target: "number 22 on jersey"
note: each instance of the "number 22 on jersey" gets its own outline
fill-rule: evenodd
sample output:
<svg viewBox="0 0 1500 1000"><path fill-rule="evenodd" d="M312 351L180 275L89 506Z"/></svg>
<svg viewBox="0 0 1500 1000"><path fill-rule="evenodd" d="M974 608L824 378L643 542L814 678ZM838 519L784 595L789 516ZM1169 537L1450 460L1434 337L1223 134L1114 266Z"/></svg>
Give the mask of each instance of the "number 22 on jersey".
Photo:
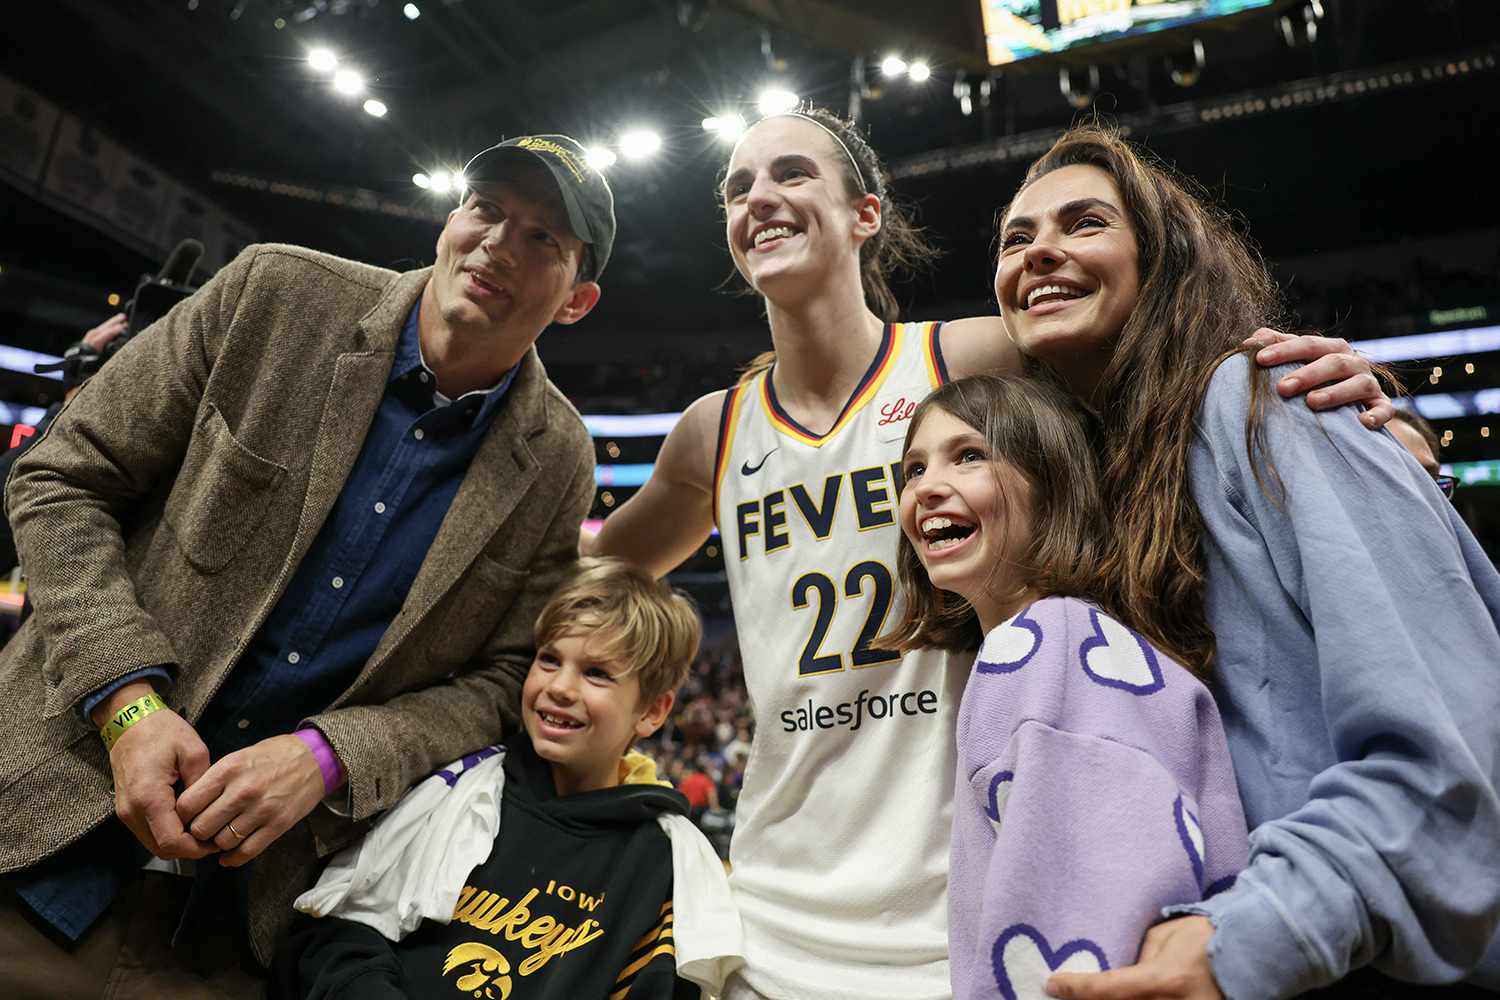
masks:
<svg viewBox="0 0 1500 1000"><path fill-rule="evenodd" d="M873 649L871 645L884 626L893 594L893 582L889 569L879 561L867 560L854 564L842 581L842 595L848 599L862 598L871 590L865 606L865 619L851 650L824 652L824 642L838 607L839 590L832 578L820 572L806 572L793 583L791 597L793 609L815 611L809 634L798 659L798 676L808 676L843 670L847 666L858 668L894 663L901 658L899 652Z"/></svg>

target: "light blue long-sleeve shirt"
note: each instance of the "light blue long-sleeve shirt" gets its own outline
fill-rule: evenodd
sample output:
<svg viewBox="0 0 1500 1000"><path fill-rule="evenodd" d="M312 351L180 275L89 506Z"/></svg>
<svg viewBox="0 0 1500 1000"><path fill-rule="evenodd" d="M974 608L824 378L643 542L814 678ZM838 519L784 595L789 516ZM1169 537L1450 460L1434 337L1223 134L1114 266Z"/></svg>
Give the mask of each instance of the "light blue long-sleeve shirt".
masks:
<svg viewBox="0 0 1500 1000"><path fill-rule="evenodd" d="M1284 997L1327 983L1366 963L1398 979L1427 982L1457 981L1479 961L1500 920L1500 630L1500 575L1430 478L1388 433L1365 430L1353 406L1320 415L1267 391L1260 484L1246 442L1251 370L1243 354L1222 364L1206 392L1188 465L1192 493L1204 520L1208 619L1217 636L1216 689L1251 834L1251 863L1231 890L1185 910L1209 915L1217 929L1209 948L1215 976L1229 1000ZM1284 490L1265 471L1268 458Z"/></svg>

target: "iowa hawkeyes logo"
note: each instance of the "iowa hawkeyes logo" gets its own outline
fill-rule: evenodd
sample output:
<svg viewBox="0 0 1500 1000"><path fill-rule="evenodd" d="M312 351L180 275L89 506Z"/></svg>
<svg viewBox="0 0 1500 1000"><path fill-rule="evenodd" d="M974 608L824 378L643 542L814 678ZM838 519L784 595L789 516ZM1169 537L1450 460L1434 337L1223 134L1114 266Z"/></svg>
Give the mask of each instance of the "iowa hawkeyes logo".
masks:
<svg viewBox="0 0 1500 1000"><path fill-rule="evenodd" d="M509 975L510 967L506 958L495 949L481 943L469 942L455 947L447 954L442 972L444 976L468 963L472 963L472 970L458 978L454 985L459 989L483 1000L507 1000L512 990L512 981Z"/></svg>

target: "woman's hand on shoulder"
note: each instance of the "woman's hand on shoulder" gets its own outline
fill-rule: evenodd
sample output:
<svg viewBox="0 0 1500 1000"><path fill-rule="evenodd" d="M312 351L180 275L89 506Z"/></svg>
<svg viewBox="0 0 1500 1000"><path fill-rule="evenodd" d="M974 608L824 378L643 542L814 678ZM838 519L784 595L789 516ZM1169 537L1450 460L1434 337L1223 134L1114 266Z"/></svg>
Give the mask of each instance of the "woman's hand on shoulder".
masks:
<svg viewBox="0 0 1500 1000"><path fill-rule="evenodd" d="M1394 416L1394 406L1379 384L1370 361L1357 353L1345 339L1312 335L1293 336L1263 327L1245 341L1246 345L1259 347L1254 359L1265 368L1288 363L1303 362L1303 367L1281 379L1276 386L1281 397L1288 398L1306 393L1308 405L1315 410L1329 410L1353 403L1363 403L1367 410L1359 418L1368 429L1379 429Z"/></svg>

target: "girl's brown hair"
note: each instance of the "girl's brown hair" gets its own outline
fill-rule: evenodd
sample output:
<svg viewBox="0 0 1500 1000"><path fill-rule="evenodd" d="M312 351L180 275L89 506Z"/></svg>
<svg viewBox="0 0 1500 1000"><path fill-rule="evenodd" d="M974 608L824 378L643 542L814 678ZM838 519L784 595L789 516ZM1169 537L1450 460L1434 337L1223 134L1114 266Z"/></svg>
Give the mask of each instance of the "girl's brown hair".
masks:
<svg viewBox="0 0 1500 1000"><path fill-rule="evenodd" d="M880 199L882 208L880 230L860 247L861 282L867 307L884 321L893 322L900 317L900 305L891 286L891 277L898 272L911 272L931 264L940 255L912 220L909 211L894 199L889 189L889 177L876 153L856 126L824 108L808 105L798 109L793 115L812 120L825 128L840 140L851 155L846 157L829 138L830 157L838 166L845 193L851 201L872 193ZM750 362L741 378L748 378L768 368L774 360L774 352L765 352ZM718 180L722 203L723 177ZM721 174L728 174L726 164Z"/></svg>
<svg viewBox="0 0 1500 1000"><path fill-rule="evenodd" d="M1203 523L1189 491L1187 464L1197 411L1215 369L1258 327L1276 325L1280 315L1279 299L1265 266L1222 211L1212 206L1190 181L1131 146L1113 130L1089 124L1069 130L1030 166L1021 190L1039 178L1067 166L1086 165L1105 171L1117 186L1136 238L1140 267L1138 302L1119 334L1094 398L1100 422L1099 448L1104 508L1111 512L1110 544L1100 573L1110 588L1106 601L1130 623L1150 623L1162 646L1202 678L1207 676L1215 645L1204 611ZM1250 417L1245 431L1250 455L1261 456L1262 417L1269 390L1264 375L1252 365Z"/></svg>
<svg viewBox="0 0 1500 1000"><path fill-rule="evenodd" d="M1100 585L1106 528L1090 431L1091 418L1067 393L1044 376L980 375L963 378L938 388L919 405L908 428L903 455L925 417L936 408L976 429L989 445L992 461L1003 461L1023 476L1031 492L1031 538L1018 560L1017 584L1040 596L1069 595L1107 605L1109 589ZM913 546L903 531L897 555L897 575L907 600L902 618L876 645L905 651L929 645L950 650L977 649L983 637L974 609L957 594L935 589ZM1002 502L1008 505L1017 499L1003 495Z"/></svg>

